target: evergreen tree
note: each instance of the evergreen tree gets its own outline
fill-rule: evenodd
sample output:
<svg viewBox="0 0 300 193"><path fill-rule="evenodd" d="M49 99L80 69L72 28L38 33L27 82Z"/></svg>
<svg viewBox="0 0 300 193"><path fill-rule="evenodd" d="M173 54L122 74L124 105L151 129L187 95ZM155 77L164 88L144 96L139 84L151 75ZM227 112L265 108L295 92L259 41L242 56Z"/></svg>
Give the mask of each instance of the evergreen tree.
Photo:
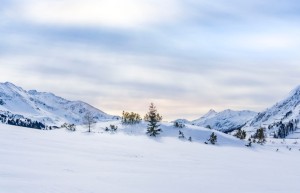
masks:
<svg viewBox="0 0 300 193"><path fill-rule="evenodd" d="M206 125L206 127L204 128L211 129L212 129L210 125Z"/></svg>
<svg viewBox="0 0 300 193"><path fill-rule="evenodd" d="M257 140L257 143L261 144L262 146L266 141L265 137L266 139L265 128L260 127L262 128L257 129L256 133L254 134L254 138L258 139Z"/></svg>
<svg viewBox="0 0 300 193"><path fill-rule="evenodd" d="M153 103L151 103L149 107L149 112L145 115L144 120L148 122L147 133L148 135L156 137L159 133L160 135L161 129L158 127L161 125L157 124L162 120L162 116L160 116L157 112L157 110Z"/></svg>
<svg viewBox="0 0 300 193"><path fill-rule="evenodd" d="M214 146L217 141L217 134L216 136L214 132L209 136L211 137L207 140L212 144L213 144Z"/></svg>

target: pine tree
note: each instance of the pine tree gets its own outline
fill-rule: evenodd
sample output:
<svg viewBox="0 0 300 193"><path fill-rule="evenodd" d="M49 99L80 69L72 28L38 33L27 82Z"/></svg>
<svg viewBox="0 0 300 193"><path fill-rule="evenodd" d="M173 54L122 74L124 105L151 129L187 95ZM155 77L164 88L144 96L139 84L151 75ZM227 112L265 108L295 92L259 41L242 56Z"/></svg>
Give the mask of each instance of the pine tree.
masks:
<svg viewBox="0 0 300 193"><path fill-rule="evenodd" d="M217 134L216 136L214 132L209 136L211 137L207 140L212 144L213 144L214 146L217 141Z"/></svg>
<svg viewBox="0 0 300 193"><path fill-rule="evenodd" d="M148 122L147 133L148 134L155 137L160 134L161 130L159 127L161 125L157 124L162 120L162 116L160 116L157 112L157 110L153 103L151 103L149 107L149 112L145 115L144 120Z"/></svg>
<svg viewBox="0 0 300 193"><path fill-rule="evenodd" d="M206 125L206 127L204 128L211 129L212 129L210 125Z"/></svg>
<svg viewBox="0 0 300 193"><path fill-rule="evenodd" d="M266 142L266 141L265 137L266 139L265 128L262 128L262 127L258 129L257 130L254 136L257 140L257 144L258 143L262 145Z"/></svg>

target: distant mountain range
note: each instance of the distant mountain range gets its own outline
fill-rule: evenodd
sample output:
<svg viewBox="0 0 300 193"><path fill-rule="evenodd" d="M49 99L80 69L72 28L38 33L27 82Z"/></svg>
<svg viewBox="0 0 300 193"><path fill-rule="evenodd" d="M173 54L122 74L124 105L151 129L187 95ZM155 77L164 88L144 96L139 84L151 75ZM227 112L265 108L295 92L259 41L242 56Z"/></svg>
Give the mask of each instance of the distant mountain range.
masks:
<svg viewBox="0 0 300 193"><path fill-rule="evenodd" d="M190 124L213 129L224 132L230 132L243 127L247 124L246 123L256 116L258 113L251 111L243 110L245 111L236 111L228 109L220 112L219 113L214 110L211 109L211 110L200 118L193 121L183 120L185 119L181 119L175 120L186 124Z"/></svg>
<svg viewBox="0 0 300 193"><path fill-rule="evenodd" d="M216 130L226 132L230 132L234 130L239 129L245 126L247 122L257 115L257 113L252 111L245 110L241 111L236 111L228 109L218 113L216 111L212 110L211 110L206 114L200 118L191 122L194 125L205 127L209 127Z"/></svg>
<svg viewBox="0 0 300 193"><path fill-rule="evenodd" d="M298 125L300 117L300 86L289 93L289 95L283 100L277 103L271 107L259 113L247 110L239 111L229 110L229 109L218 113L217 111L211 110L200 118L193 121L189 121L184 119L180 119L176 120L182 122L186 124L199 125L197 126L207 127L224 132L231 132L237 129L244 129L248 132L253 133L257 129L261 127L266 128L267 134L273 136L278 137L278 135L284 136L284 137L298 129Z"/></svg>
<svg viewBox="0 0 300 193"><path fill-rule="evenodd" d="M65 122L69 123L80 124L83 122L83 117L88 111L92 113L94 117L97 121L102 121L116 119L119 117L115 116L109 115L98 109L84 102L80 101L70 101L47 92L39 92L35 90L31 90L27 91L11 83L7 82L5 83L0 83L0 114L3 117L11 117L6 121L22 117L21 119L34 120L46 125L54 125L58 126Z"/></svg>
<svg viewBox="0 0 300 193"><path fill-rule="evenodd" d="M22 126L42 129L45 126L59 126L63 123L68 122L66 123L82 124L84 115L88 112L92 113L97 121L107 121L119 119L118 116L109 115L98 109L82 101L70 101L48 92L39 92L35 90L31 90L27 91L11 83L8 82L4 83L0 83L0 122ZM261 127L267 128L267 133L275 137L281 136L285 136L297 130L300 116L300 86L295 89L283 100L277 103L271 107L259 113L247 110L240 111L236 111L228 109L220 112L211 110L200 118L193 121L189 121L185 119L181 119L175 120L186 124L197 125L197 126L206 127L227 133L241 128L250 133Z"/></svg>

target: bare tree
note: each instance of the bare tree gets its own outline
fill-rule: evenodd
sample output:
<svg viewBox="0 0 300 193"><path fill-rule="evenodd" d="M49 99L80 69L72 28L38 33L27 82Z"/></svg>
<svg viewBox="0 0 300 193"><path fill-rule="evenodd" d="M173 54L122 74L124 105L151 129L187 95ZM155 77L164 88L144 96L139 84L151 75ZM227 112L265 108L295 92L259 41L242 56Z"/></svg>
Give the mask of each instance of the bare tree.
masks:
<svg viewBox="0 0 300 193"><path fill-rule="evenodd" d="M91 132L91 128L95 125L96 121L94 115L89 111L84 115L83 120L83 124L88 128L88 132Z"/></svg>

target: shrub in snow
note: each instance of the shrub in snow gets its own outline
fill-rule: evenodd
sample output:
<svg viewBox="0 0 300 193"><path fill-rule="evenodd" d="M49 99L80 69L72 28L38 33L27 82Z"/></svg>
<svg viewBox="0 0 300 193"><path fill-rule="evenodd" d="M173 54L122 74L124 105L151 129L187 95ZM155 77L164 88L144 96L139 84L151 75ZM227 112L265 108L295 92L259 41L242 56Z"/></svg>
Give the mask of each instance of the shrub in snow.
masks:
<svg viewBox="0 0 300 193"><path fill-rule="evenodd" d="M61 127L61 128L65 128L70 131L76 131L76 126L73 124L64 123Z"/></svg>
<svg viewBox="0 0 300 193"><path fill-rule="evenodd" d="M185 126L185 124L183 122L179 121L175 121L174 123L174 127L179 128L184 128Z"/></svg>
<svg viewBox="0 0 300 193"><path fill-rule="evenodd" d="M244 146L251 147L252 145L252 141L250 137L248 140L248 144L247 144Z"/></svg>
<svg viewBox="0 0 300 193"><path fill-rule="evenodd" d="M208 142L209 142L214 145L216 144L217 140L217 136L214 132L210 135L210 139L209 137Z"/></svg>
<svg viewBox="0 0 300 193"><path fill-rule="evenodd" d="M145 115L144 119L147 123L148 121L147 134L155 137L160 134L161 130L159 127L161 125L157 124L162 120L162 116L160 116L157 112L156 108L153 103L151 103L149 108L149 112Z"/></svg>
<svg viewBox="0 0 300 193"><path fill-rule="evenodd" d="M180 139L184 139L185 137L182 131L179 130L179 134L178 138Z"/></svg>
<svg viewBox="0 0 300 193"><path fill-rule="evenodd" d="M192 142L192 138L191 136L187 139L191 142Z"/></svg>
<svg viewBox="0 0 300 193"><path fill-rule="evenodd" d="M131 125L140 123L142 119L141 120L141 116L137 113L131 112L131 113L123 111L122 116L122 124L124 124Z"/></svg>
<svg viewBox="0 0 300 193"><path fill-rule="evenodd" d="M112 132L113 133L117 131L118 127L115 125L110 125L110 126L105 128L105 131L108 132Z"/></svg>

